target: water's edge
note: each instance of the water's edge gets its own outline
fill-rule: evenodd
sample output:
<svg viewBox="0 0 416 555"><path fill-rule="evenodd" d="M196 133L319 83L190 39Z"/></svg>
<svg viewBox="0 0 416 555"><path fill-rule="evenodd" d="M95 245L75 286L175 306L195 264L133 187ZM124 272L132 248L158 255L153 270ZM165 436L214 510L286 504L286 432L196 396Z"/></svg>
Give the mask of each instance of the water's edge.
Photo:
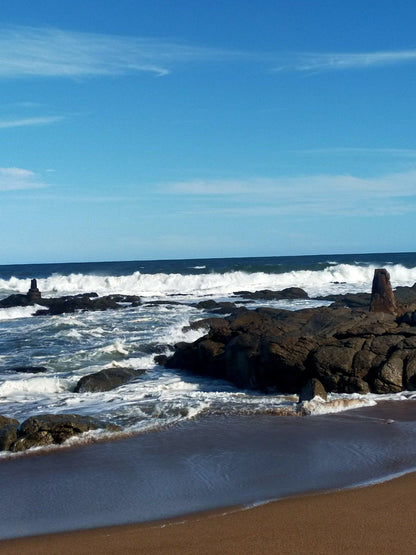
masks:
<svg viewBox="0 0 416 555"><path fill-rule="evenodd" d="M0 539L113 525L154 521L225 507L248 507L258 503L306 493L369 485L415 470L416 452L416 401L388 403L335 415L324 415L300 418L267 416L205 417L153 433L143 434L128 438L0 461Z"/></svg>

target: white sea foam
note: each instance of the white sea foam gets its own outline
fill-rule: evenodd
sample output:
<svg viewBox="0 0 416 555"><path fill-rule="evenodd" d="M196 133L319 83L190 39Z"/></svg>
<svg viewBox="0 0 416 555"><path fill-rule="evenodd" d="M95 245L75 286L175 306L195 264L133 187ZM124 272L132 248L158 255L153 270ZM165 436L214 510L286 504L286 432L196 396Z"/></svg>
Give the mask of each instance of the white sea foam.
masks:
<svg viewBox="0 0 416 555"><path fill-rule="evenodd" d="M326 401L317 396L310 401L304 401L302 404L302 408L305 413L311 415L328 414L335 413L367 406L373 406L377 404L374 398L370 396L353 395L347 396L340 396L332 398L331 397Z"/></svg>
<svg viewBox="0 0 416 555"><path fill-rule="evenodd" d="M0 385L0 397L10 398L11 397L39 395L48 395L62 392L68 388L67 382L56 377L28 377L26 378L12 379L3 381Z"/></svg>
<svg viewBox="0 0 416 555"><path fill-rule="evenodd" d="M42 308L41 306L35 305L34 306L20 307L16 307L6 308L0 309L0 321L3 321L23 318L27 318L33 316L36 311Z"/></svg>
<svg viewBox="0 0 416 555"><path fill-rule="evenodd" d="M336 264L319 271L305 270L288 272L279 274L275 273L233 271L224 273L208 273L196 275L185 275L177 273L165 274L167 273L147 274L139 272L122 276L106 276L79 274L60 275L54 274L47 278L38 280L38 286L45 296L95 292L101 295L118 293L125 294L136 294L146 297L164 297L168 295L186 294L191 296L212 295L228 295L239 290L281 289L292 286L302 287L312 296L321 294L350 291L369 291L376 265L360 266L349 264ZM393 286L404 285L413 285L416 281L416 268L407 268L399 264L387 266ZM23 293L28 290L28 280L13 277L8 280L0 280L0 289Z"/></svg>

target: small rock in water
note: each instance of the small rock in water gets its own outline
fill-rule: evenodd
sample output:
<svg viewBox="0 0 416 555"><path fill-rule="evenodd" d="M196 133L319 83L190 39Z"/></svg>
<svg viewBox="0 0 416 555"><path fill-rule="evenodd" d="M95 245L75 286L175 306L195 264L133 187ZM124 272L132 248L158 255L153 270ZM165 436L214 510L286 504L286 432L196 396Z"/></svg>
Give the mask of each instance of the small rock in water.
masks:
<svg viewBox="0 0 416 555"><path fill-rule="evenodd" d="M132 378L143 374L146 370L127 368L108 368L99 372L85 376L80 379L75 387L74 392L99 392L111 390L120 386L132 379Z"/></svg>
<svg viewBox="0 0 416 555"><path fill-rule="evenodd" d="M17 440L9 446L9 450L13 452L19 452L24 451L32 447L38 447L53 444L60 444L72 436L77 435L90 430L103 429L110 431L119 431L120 427L106 423L91 417L71 414L45 414L34 417L30 417L21 424L17 431Z"/></svg>
<svg viewBox="0 0 416 555"><path fill-rule="evenodd" d="M18 367L13 367L7 370L9 370L14 372L23 373L41 373L46 372L48 371L46 367L40 366L20 366Z"/></svg>
<svg viewBox="0 0 416 555"><path fill-rule="evenodd" d="M325 401L327 400L327 393L324 387L320 381L316 378L312 378L303 386L299 395L299 402L308 401L313 400L317 395Z"/></svg>

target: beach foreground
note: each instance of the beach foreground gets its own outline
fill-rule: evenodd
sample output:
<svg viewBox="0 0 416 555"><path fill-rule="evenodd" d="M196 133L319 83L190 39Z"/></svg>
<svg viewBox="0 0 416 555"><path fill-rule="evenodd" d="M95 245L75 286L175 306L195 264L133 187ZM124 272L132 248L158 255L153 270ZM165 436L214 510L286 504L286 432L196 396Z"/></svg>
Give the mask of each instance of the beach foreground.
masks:
<svg viewBox="0 0 416 555"><path fill-rule="evenodd" d="M412 473L384 483L356 489L291 498L269 503L246 510L199 514L190 517L156 523L102 528L4 541L0 545L0 552L5 555L16 553L47 554L98 553L167 553L172 554L221 553L225 554L246 553L317 553L321 554L348 553L416 553L415 512L416 473Z"/></svg>

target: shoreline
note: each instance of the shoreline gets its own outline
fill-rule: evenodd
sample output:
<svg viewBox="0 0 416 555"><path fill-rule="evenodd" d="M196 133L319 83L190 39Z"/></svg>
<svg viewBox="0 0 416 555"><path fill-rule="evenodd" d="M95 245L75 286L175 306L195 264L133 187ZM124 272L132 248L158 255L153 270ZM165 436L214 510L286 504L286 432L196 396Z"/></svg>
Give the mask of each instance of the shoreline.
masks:
<svg viewBox="0 0 416 555"><path fill-rule="evenodd" d="M0 540L74 530L176 519L183 520L183 516L212 510L224 512L223 507L249 506L261 502L319 492L350 487L387 479L399 474L414 471L416 458L416 401L392 402L336 414L297 418L269 416L241 417L207 417L155 433L128 438L0 461Z"/></svg>
<svg viewBox="0 0 416 555"><path fill-rule="evenodd" d="M325 554L342 553L414 553L416 549L414 506L414 492L416 488L416 472L377 484L338 491L324 492L287 498L248 508L212 511L156 522L109 527L0 541L0 550L5 555L13 554L17 552L35 554L52 553L65 555L75 553L164 553L168 554L205 553L284 553L305 552Z"/></svg>

